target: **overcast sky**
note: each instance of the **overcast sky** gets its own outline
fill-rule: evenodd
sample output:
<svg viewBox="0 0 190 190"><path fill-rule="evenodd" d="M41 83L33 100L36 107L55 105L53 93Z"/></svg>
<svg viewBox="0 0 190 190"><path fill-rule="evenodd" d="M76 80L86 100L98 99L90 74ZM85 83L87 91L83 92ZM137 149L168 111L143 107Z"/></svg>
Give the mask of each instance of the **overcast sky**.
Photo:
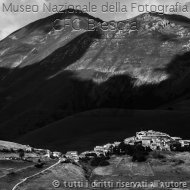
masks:
<svg viewBox="0 0 190 190"><path fill-rule="evenodd" d="M79 4L84 5L88 5L89 2L94 5L96 4L98 8L96 15L92 15L98 17L99 17L104 20L122 20L130 18L135 16L139 14L142 14L137 10L139 9L133 9L135 10L131 11L131 5L132 3L136 3L140 5L145 5L145 4L158 6L159 5L175 5L177 1L178 2L183 6L188 4L188 12L184 12L179 10L178 14L181 14L186 16L190 18L190 3L188 3L188 0L0 0L0 40L4 38L11 33L16 30L26 25L31 22L47 16L54 13L50 13L47 11L43 12L43 4L46 3L52 3L52 5L56 4L59 5L72 4L74 5ZM7 6L11 3L14 5L38 5L39 9L40 10L36 13L31 12L29 13L24 12L22 13L16 13L9 11L3 11L3 3ZM125 5L128 7L128 11L124 13L117 13L119 12L112 13L106 12L108 13L102 13L101 9L102 5L106 4L107 3L116 5L114 4L119 1L121 6Z"/></svg>

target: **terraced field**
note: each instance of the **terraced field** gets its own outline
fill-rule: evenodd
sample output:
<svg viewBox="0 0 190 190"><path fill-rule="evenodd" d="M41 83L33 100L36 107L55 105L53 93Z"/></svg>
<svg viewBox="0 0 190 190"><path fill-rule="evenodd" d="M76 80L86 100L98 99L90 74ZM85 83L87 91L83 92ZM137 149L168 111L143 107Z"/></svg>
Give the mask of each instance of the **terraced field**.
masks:
<svg viewBox="0 0 190 190"><path fill-rule="evenodd" d="M145 182L148 184L152 184L154 185L173 181L178 183L183 182L189 187L185 189L190 188L190 168L189 170L190 163L189 159L190 153L177 153L163 152L164 157L162 159L158 158L154 158L154 156L150 153L148 160L145 162L140 163L132 162L130 156L112 156L109 161L110 165L103 167L95 167L92 172L90 177L87 179L85 174L85 170L80 166L75 165L71 164L60 163L54 167L38 175L27 180L16 188L16 190L33 190L34 186L36 190L52 190L56 189L61 190L66 189L82 189L80 190L88 189L90 190L96 188L97 190L104 189L111 189L104 184L108 182L115 185L111 188L115 190L122 189L140 189L138 188L124 188L122 185L125 183L132 183L136 185L141 182ZM55 180L58 180L56 184L56 188L52 185ZM150 189L148 188L140 188L143 189ZM161 189L167 189L166 187Z"/></svg>
<svg viewBox="0 0 190 190"><path fill-rule="evenodd" d="M50 166L54 163L57 161L51 161L46 163L46 164L43 168L37 169L39 168L34 167L35 163L29 163L21 161L0 161L0 189L3 190L10 190L19 182L23 179L40 171ZM10 171L8 170L11 169ZM4 175L1 175L2 174Z"/></svg>

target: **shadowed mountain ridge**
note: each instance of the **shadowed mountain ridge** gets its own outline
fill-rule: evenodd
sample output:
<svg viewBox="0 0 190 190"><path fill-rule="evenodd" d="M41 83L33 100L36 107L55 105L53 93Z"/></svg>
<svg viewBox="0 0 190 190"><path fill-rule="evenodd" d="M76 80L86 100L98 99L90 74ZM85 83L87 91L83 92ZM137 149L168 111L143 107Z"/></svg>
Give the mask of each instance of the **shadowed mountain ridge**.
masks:
<svg viewBox="0 0 190 190"><path fill-rule="evenodd" d="M93 31L71 32L71 30L66 31L61 31L51 36L51 40L44 46L38 42L32 43L32 48L37 46L43 48L32 55L32 59L19 64L15 67L9 67L11 62L12 58L7 62L1 62L0 75L0 131L1 129L0 139L6 140L27 142L27 138L31 143L31 139L36 135L29 134L38 134L38 129L48 130L47 134L49 135L50 126L56 126L58 121L63 122L64 129L64 119L75 114L96 109L100 111L105 108L110 109L119 109L143 110L140 114L148 116L145 119L149 118L150 112L156 117L154 113L157 108L165 105L173 101L189 101L190 95L190 72L189 63L190 57L189 48L190 32L187 22L179 17L180 23L175 22L168 23L165 18L160 21L159 17L151 14L143 14L131 20L136 22L138 30L132 30L130 26L130 22L125 21L124 30L120 31L103 31L99 26ZM0 59L9 59L12 55L21 56L20 52L28 50L23 47L24 32L27 27L32 31L41 26L43 19L16 32L0 43L4 46L13 43L7 44L9 40L18 41L13 52L9 50L0 56ZM175 122L168 122L168 124L176 123L175 127L177 132L183 127L187 129L185 122L180 126L179 123L183 117L183 111ZM55 18L61 17L61 14L47 18L47 23L50 18L49 28ZM127 125L122 130L130 131L130 123L124 120L123 125ZM21 35L20 39L9 39L17 34ZM48 54L44 53L53 42L52 48ZM117 125L110 126L110 132L116 130ZM82 126L78 126L76 122L76 130L82 131ZM65 41L62 39L67 37L72 32L70 39ZM186 116L189 112L184 112L184 119L189 122ZM141 128L140 124L137 119L135 126ZM112 38L105 38L106 34L111 34ZM49 31L44 26L43 34ZM172 110L169 114L169 118L172 119ZM166 113L162 110L156 112L165 114ZM160 122L157 127L161 127L163 122ZM109 122L105 123L109 129ZM185 131L181 131L182 137ZM170 14L169 18L174 18ZM167 107L163 109L173 109ZM175 112L175 117L179 114ZM28 133L30 138L26 137ZM100 118L99 122L103 122Z"/></svg>

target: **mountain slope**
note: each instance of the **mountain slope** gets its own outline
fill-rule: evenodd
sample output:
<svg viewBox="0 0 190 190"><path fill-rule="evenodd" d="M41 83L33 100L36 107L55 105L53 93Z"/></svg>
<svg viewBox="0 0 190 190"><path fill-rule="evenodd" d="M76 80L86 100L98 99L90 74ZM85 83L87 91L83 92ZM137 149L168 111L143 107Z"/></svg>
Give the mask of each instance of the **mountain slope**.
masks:
<svg viewBox="0 0 190 190"><path fill-rule="evenodd" d="M136 17L129 21L123 21L122 30L111 30L112 27L111 22L105 24L110 25L110 30L105 31L102 27L103 21L99 20L81 12L71 14L66 12L62 14L57 14L33 23L16 32L1 42L0 57L0 131L0 139L14 140L26 135L30 132L48 125L67 117L77 113L89 110L105 108L117 108L132 109L153 110L164 105L183 97L188 101L190 92L190 72L189 65L190 55L189 51L190 45L190 27L188 19L178 16L173 15L145 14ZM63 19L68 18L72 20L77 18L81 21L79 25L81 30L76 31L71 28L63 29L59 19ZM89 19L94 19L96 24L94 30L86 31ZM34 47L36 49L33 53L29 54ZM58 19L58 28L54 29Z"/></svg>
<svg viewBox="0 0 190 190"><path fill-rule="evenodd" d="M1 59L0 60L0 66L3 67L9 68L22 67L38 62L42 60L52 53L57 49L65 45L70 41L79 35L85 32L85 25L88 21L88 20L93 18L95 22L103 22L99 19L91 16L80 11L71 12L73 11L69 9L62 12L34 22L15 32L2 41L1 40L0 55ZM70 20L73 25L73 27L67 25L64 28L64 23L59 22L62 20ZM76 28L77 24L74 20L80 19L79 25L80 31L74 31L73 28L74 27Z"/></svg>
<svg viewBox="0 0 190 190"><path fill-rule="evenodd" d="M82 113L69 117L37 130L31 132L16 140L21 143L25 143L27 142L33 146L38 147L49 148L53 150L58 150L63 152L73 150L83 151L90 150L95 146L104 144L109 142L120 141L127 137L133 136L137 131L150 129L163 131L167 133L170 132L172 136L182 136L186 139L190 138L186 131L188 131L189 127L190 118L189 117L189 112L183 112L164 110L130 110L108 109L101 109L97 110L94 110Z"/></svg>

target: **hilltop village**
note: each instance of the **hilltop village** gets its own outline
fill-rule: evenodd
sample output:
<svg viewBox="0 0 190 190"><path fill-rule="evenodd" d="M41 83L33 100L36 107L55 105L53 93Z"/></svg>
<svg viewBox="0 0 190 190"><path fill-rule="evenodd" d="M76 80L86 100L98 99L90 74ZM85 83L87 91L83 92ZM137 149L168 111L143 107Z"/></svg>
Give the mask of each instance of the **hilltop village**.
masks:
<svg viewBox="0 0 190 190"><path fill-rule="evenodd" d="M105 145L101 146L97 146L91 151L84 152L79 155L77 159L78 159L94 155L98 156L96 157L116 154L125 154L129 153L130 156L130 150L132 150L135 146L135 148L140 147L139 149L146 151L175 151L190 151L190 140L182 140L182 138L178 137L170 137L168 134L151 130L148 131L145 131L137 132L135 136L124 139L124 141L123 142L119 142L109 143ZM70 152L66 154L66 157L70 158L75 160L77 156L77 152Z"/></svg>
<svg viewBox="0 0 190 190"><path fill-rule="evenodd" d="M109 143L102 146L96 146L93 150L80 153L79 155L77 151L70 151L65 154L56 151L52 152L49 150L39 149L33 148L29 146L24 146L23 152L27 153L35 153L36 155L40 155L40 158L45 159L43 158L51 159L51 158L55 159L59 159L63 162L70 162L77 163L81 160L88 160L94 158L106 158L114 154L118 155L127 154L134 156L136 151L138 151L138 156L133 160L138 160L139 154L140 149L140 160L145 160L141 158L148 152L153 151L190 151L190 140L183 140L179 137L172 137L165 133L153 131L154 130L145 131L137 132L135 136L127 138L120 142ZM11 148L10 152L18 152L20 156L20 149L15 149ZM15 159L17 158L9 157L9 158L5 156L5 159ZM0 151L1 152L7 152L9 151L4 149ZM24 158L24 154L25 153L21 154ZM17 159L20 159L19 156Z"/></svg>

